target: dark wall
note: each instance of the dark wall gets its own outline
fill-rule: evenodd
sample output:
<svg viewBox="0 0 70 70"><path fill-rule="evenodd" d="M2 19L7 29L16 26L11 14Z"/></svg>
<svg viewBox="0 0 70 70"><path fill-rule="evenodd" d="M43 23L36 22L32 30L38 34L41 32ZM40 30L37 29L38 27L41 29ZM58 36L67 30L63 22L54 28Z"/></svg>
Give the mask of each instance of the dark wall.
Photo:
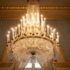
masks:
<svg viewBox="0 0 70 70"><path fill-rule="evenodd" d="M70 20L60 20L62 21L54 20L50 20L52 21L47 21L46 23L53 27L54 27L58 30L56 31L59 31L60 35L60 44L61 44L63 49L64 49L65 58L66 60L70 60ZM4 20L2 21L1 19L0 24L0 55L1 57L4 47L6 47L6 37L7 31L11 28L9 27L15 26L19 23L21 23L19 21L9 20L10 21Z"/></svg>
<svg viewBox="0 0 70 70"><path fill-rule="evenodd" d="M50 5L57 6L57 5L60 6L70 6L70 0L39 0L39 2L42 6L42 4L46 5L46 4L50 6ZM26 5L27 4L27 0L6 0L8 1L4 0L0 0L0 5L2 5L7 6L5 5L10 6L18 6L18 5L22 6L23 4ZM31 0L31 1L32 1L33 0Z"/></svg>

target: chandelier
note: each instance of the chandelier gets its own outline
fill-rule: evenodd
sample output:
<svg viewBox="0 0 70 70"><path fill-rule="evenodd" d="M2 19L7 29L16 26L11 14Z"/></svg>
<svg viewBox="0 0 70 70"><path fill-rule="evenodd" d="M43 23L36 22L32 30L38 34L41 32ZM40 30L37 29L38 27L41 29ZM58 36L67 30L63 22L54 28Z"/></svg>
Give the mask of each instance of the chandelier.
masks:
<svg viewBox="0 0 70 70"><path fill-rule="evenodd" d="M49 24L45 22L47 21L45 17L40 13L39 6L38 4L31 4L30 6L30 3L27 7L27 11L25 15L21 17L20 22L21 23L16 26L11 28L8 32L6 36L7 38L7 43L9 50L8 48L8 53L12 52L13 51L15 59L17 59L20 63L20 65L18 65L23 67L23 59L27 59L25 57L29 57L29 58L31 57L27 55L28 50L24 49L27 47L25 46L30 46L31 52L33 53L34 52L35 54L33 47L36 48L34 47L38 48L36 47L40 47L42 48L38 49L38 51L35 52L37 52L40 54L40 53L43 55L39 57L41 58L42 57L42 61L46 63L47 62L43 59L45 58L48 62L48 59L51 59L53 54L53 51L52 44L49 42L47 40L51 41L53 43L57 46L59 43L59 32L56 32L58 31L54 28L48 25ZM16 44L13 48L13 43L14 45L16 41L20 40L21 39L23 39L25 40L23 41L21 40L22 41L18 42L18 44ZM45 48L51 49L50 50L50 52L47 52ZM19 47L19 43L25 43L25 44L20 46ZM45 51L42 53L43 52L38 52L40 49L41 51L41 49ZM35 38L41 38L39 39L33 39ZM46 56L44 54L44 53L48 55ZM27 56L24 57L23 54ZM39 56L38 54L37 58L37 60ZM23 53L20 51L21 50L23 51ZM23 38L27 38L29 39L25 39ZM41 39L47 39L45 40L47 41L44 40ZM42 56L45 56L44 58ZM25 48L22 47L24 46ZM10 55L12 56L11 53ZM19 51L17 51L18 49ZM31 41L33 42L30 42ZM50 46L47 46L48 45Z"/></svg>
<svg viewBox="0 0 70 70"><path fill-rule="evenodd" d="M10 42L15 41L19 36L19 38L22 37L35 36L47 38L49 38L49 39L57 44L59 43L59 34L56 30L55 28L49 26L46 22L47 21L45 17L40 13L39 9L39 5L28 5L27 9L27 13L23 16L22 17L20 20L20 24L19 24L15 27L13 27L8 31L7 36L7 42L8 42L12 43Z"/></svg>

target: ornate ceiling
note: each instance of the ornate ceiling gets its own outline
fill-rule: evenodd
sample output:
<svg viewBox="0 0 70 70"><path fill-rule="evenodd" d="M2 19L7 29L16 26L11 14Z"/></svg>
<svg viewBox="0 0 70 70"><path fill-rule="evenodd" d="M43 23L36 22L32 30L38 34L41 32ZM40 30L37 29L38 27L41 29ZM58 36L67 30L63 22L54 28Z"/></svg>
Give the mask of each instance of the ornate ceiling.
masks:
<svg viewBox="0 0 70 70"><path fill-rule="evenodd" d="M47 19L48 20L61 20L70 19L70 12L69 14L70 10L70 1L68 0L42 0L44 1L40 0L39 1L41 11L45 16ZM0 20L19 20L20 19L23 14L24 16L24 14L26 11L27 0L16 0L10 1L12 0L5 0L7 1L3 0L0 0Z"/></svg>

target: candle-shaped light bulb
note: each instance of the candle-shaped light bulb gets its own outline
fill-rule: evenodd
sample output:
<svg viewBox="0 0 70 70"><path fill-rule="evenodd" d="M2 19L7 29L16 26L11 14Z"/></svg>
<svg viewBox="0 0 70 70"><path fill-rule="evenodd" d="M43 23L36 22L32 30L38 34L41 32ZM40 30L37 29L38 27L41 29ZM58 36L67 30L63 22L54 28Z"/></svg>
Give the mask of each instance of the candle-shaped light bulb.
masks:
<svg viewBox="0 0 70 70"><path fill-rule="evenodd" d="M56 30L54 27L53 31L55 32Z"/></svg>
<svg viewBox="0 0 70 70"><path fill-rule="evenodd" d="M14 31L14 28L12 26L11 30Z"/></svg>
<svg viewBox="0 0 70 70"><path fill-rule="evenodd" d="M18 24L18 28L20 28L20 24Z"/></svg>
<svg viewBox="0 0 70 70"><path fill-rule="evenodd" d="M11 41L10 40L10 31L8 31L7 38L7 42Z"/></svg>
<svg viewBox="0 0 70 70"><path fill-rule="evenodd" d="M56 36L56 42L59 43L59 33L57 31Z"/></svg>
<svg viewBox="0 0 70 70"><path fill-rule="evenodd" d="M46 21L46 18L44 18L44 21Z"/></svg>
<svg viewBox="0 0 70 70"><path fill-rule="evenodd" d="M17 27L14 28L17 30Z"/></svg>
<svg viewBox="0 0 70 70"><path fill-rule="evenodd" d="M50 27L51 26L47 25L47 35L49 36Z"/></svg>
<svg viewBox="0 0 70 70"><path fill-rule="evenodd" d="M55 38L56 32L55 34L56 30L54 27L53 32L53 39L55 39Z"/></svg>
<svg viewBox="0 0 70 70"><path fill-rule="evenodd" d="M10 34L10 31L8 31L8 34Z"/></svg>
<svg viewBox="0 0 70 70"><path fill-rule="evenodd" d="M9 42L9 34L5 35L7 36L7 42Z"/></svg>
<svg viewBox="0 0 70 70"><path fill-rule="evenodd" d="M20 19L21 27L23 26L23 21L24 20Z"/></svg>
<svg viewBox="0 0 70 70"><path fill-rule="evenodd" d="M37 24L40 24L39 16L39 12L37 12Z"/></svg>
<svg viewBox="0 0 70 70"><path fill-rule="evenodd" d="M22 16L23 21L24 20L24 16Z"/></svg>
<svg viewBox="0 0 70 70"><path fill-rule="evenodd" d="M26 21L25 16L22 17L23 25L24 27L26 23L24 22Z"/></svg>
<svg viewBox="0 0 70 70"><path fill-rule="evenodd" d="M14 28L11 28L12 33L12 37L14 40L15 37L14 32Z"/></svg>
<svg viewBox="0 0 70 70"><path fill-rule="evenodd" d="M20 20L20 23L22 23L22 17Z"/></svg>
<svg viewBox="0 0 70 70"><path fill-rule="evenodd" d="M44 27L46 23L46 18L45 17L43 21L44 23Z"/></svg>
<svg viewBox="0 0 70 70"><path fill-rule="evenodd" d="M17 35L17 27L15 27L15 33L14 34L16 38Z"/></svg>
<svg viewBox="0 0 70 70"><path fill-rule="evenodd" d="M23 21L24 20L20 19L21 22L20 26L21 24L21 36L23 32Z"/></svg>
<svg viewBox="0 0 70 70"><path fill-rule="evenodd" d="M50 32L50 38L52 38L53 31L51 26L49 29L50 29L49 34Z"/></svg>
<svg viewBox="0 0 70 70"><path fill-rule="evenodd" d="M20 26L21 27L19 23L18 25L18 32L19 36L21 32L20 30Z"/></svg>
<svg viewBox="0 0 70 70"><path fill-rule="evenodd" d="M43 23L44 19L43 21L43 15L41 13L41 27L43 27Z"/></svg>
<svg viewBox="0 0 70 70"><path fill-rule="evenodd" d="M28 17L28 13L26 13L26 17Z"/></svg>
<svg viewBox="0 0 70 70"><path fill-rule="evenodd" d="M45 22L44 24L44 18L42 14L41 15L41 23L40 21L41 25L41 29L42 33L45 31L44 26Z"/></svg>
<svg viewBox="0 0 70 70"><path fill-rule="evenodd" d="M53 40L53 33L52 31L50 38Z"/></svg>
<svg viewBox="0 0 70 70"><path fill-rule="evenodd" d="M42 17L43 17L42 13L41 16Z"/></svg>
<svg viewBox="0 0 70 70"><path fill-rule="evenodd" d="M26 23L29 24L29 17L27 13L26 16Z"/></svg>

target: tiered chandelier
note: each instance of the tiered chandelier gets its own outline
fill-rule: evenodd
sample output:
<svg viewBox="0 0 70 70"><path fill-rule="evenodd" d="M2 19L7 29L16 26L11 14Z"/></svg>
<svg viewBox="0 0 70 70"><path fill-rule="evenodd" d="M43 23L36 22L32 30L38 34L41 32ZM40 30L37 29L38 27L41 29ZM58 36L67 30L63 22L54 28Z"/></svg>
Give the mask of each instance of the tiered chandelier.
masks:
<svg viewBox="0 0 70 70"><path fill-rule="evenodd" d="M23 16L22 17L20 20L22 22L15 27L13 27L8 31L7 36L7 42L10 43L13 41L16 41L18 39L16 38L28 37L32 36L41 37L47 38L56 43L57 45L59 42L59 33L55 30L57 29L50 27L48 24L47 26L46 19L39 11L39 5L28 5L27 9L27 13Z"/></svg>

